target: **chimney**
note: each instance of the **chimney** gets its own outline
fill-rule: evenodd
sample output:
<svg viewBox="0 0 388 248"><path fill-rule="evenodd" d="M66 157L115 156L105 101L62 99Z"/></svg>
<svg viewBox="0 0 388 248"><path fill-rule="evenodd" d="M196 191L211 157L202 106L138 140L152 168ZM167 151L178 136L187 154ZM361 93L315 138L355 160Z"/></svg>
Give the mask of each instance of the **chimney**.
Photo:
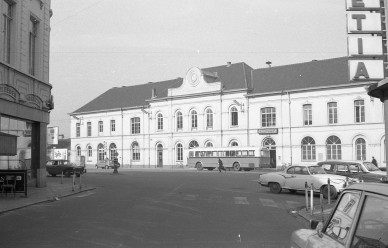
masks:
<svg viewBox="0 0 388 248"><path fill-rule="evenodd" d="M231 62L227 62L227 67L230 67L231 66Z"/></svg>
<svg viewBox="0 0 388 248"><path fill-rule="evenodd" d="M152 88L152 94L151 98L155 98L156 96L156 89L154 88Z"/></svg>

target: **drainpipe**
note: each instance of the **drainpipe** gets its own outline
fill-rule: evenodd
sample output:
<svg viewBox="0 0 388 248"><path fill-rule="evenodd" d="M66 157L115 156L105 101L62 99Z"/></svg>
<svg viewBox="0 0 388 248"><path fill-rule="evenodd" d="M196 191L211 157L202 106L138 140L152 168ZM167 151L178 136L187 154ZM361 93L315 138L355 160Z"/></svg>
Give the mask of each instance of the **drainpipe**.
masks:
<svg viewBox="0 0 388 248"><path fill-rule="evenodd" d="M291 131L292 133L291 126L291 103L290 96L289 92L287 92L288 98L289 110L288 108L289 114L289 134L290 150L290 165L292 165L292 138Z"/></svg>

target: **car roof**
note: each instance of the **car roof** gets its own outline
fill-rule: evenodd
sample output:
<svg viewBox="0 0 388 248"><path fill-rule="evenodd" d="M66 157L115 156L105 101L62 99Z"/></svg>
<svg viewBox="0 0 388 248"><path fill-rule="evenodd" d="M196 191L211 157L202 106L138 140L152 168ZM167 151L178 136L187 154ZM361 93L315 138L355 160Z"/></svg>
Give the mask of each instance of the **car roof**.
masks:
<svg viewBox="0 0 388 248"><path fill-rule="evenodd" d="M347 187L346 190L357 190L370 192L379 194L383 195L388 196L388 184L382 183L356 183Z"/></svg>
<svg viewBox="0 0 388 248"><path fill-rule="evenodd" d="M318 162L318 164L327 163L361 163L368 162L370 161L354 160L329 160L327 161L322 161Z"/></svg>

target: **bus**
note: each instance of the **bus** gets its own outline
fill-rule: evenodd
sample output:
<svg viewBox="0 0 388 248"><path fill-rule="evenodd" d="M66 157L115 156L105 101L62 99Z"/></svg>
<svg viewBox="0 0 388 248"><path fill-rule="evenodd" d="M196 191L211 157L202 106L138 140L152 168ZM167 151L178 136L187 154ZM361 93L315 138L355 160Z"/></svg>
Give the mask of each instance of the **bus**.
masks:
<svg viewBox="0 0 388 248"><path fill-rule="evenodd" d="M189 149L188 164L187 166L190 168L195 168L200 171L204 169L212 170L218 167L218 159L221 159L225 168L229 170L239 171L243 170L248 171L260 168L266 168L270 167L270 154L268 148L248 147L236 147L217 148L213 147L199 148L195 148Z"/></svg>

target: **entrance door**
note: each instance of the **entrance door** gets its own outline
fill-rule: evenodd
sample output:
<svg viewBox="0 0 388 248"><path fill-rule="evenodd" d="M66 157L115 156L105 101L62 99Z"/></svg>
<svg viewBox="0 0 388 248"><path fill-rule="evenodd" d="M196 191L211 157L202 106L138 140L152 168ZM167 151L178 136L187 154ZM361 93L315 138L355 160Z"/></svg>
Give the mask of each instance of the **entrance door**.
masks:
<svg viewBox="0 0 388 248"><path fill-rule="evenodd" d="M269 149L270 153L270 166L271 168L275 168L276 166L276 144L274 140L272 138L268 137L263 142L263 147L267 147Z"/></svg>
<svg viewBox="0 0 388 248"><path fill-rule="evenodd" d="M159 168L163 167L163 146L160 144L158 144L157 149L157 167Z"/></svg>

